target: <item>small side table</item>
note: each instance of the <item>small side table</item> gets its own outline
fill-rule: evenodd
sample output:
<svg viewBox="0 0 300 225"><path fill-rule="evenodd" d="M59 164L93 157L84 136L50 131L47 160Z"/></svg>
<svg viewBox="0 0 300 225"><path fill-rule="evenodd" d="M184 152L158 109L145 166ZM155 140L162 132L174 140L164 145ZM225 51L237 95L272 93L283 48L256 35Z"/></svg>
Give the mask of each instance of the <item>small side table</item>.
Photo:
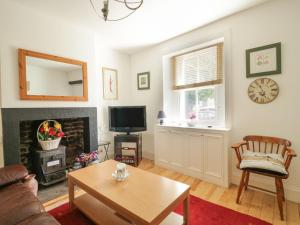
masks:
<svg viewBox="0 0 300 225"><path fill-rule="evenodd" d="M109 151L109 147L111 143L108 141L103 141L98 143L98 148L102 146L103 146L105 152L105 156L103 161L109 160L108 151Z"/></svg>

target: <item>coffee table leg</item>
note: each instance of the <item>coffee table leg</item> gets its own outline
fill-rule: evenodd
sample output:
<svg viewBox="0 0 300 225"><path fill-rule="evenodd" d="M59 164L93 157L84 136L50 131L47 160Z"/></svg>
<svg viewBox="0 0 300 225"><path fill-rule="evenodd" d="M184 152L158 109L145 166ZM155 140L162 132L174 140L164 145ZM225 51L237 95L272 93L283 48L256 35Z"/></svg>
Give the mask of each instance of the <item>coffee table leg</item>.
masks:
<svg viewBox="0 0 300 225"><path fill-rule="evenodd" d="M184 199L183 205L183 209L184 213L183 218L184 222L183 220L184 223L182 224L187 225L191 224L189 222L189 211L190 199L189 194L185 200Z"/></svg>
<svg viewBox="0 0 300 225"><path fill-rule="evenodd" d="M73 182L72 182L70 178L69 177L68 182L69 198L69 204L70 208L74 208L74 186L75 186Z"/></svg>

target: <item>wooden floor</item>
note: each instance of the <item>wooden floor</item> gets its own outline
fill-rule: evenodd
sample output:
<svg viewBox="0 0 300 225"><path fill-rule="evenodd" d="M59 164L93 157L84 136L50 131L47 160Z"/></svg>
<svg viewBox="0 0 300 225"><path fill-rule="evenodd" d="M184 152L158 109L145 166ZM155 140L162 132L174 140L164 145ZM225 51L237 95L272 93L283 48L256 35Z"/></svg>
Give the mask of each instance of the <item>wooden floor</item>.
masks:
<svg viewBox="0 0 300 225"><path fill-rule="evenodd" d="M300 225L300 205L289 201L285 201L284 208L285 221L281 221L280 218L276 199L274 196L262 192L249 189L242 194L241 204L235 204L237 186L233 185L228 189L191 177L154 165L153 161L145 159L143 159L139 167L144 170L167 177L171 179L185 183L191 186L191 194L203 199L248 215L256 217L276 225ZM54 208L68 201L68 196L65 195L44 204L47 210ZM77 191L76 195L82 194L82 191Z"/></svg>

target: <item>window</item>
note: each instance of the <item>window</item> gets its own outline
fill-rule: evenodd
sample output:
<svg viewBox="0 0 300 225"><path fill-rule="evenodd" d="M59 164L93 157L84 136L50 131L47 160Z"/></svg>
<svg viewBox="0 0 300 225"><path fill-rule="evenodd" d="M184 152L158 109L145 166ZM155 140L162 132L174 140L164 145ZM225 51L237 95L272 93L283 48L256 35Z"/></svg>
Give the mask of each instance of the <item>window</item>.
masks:
<svg viewBox="0 0 300 225"><path fill-rule="evenodd" d="M217 93L216 87L208 87L210 88L205 88L193 90L188 90L182 91L183 97L184 118L186 119L195 118L199 123L206 124L214 123L217 117L217 100L216 95L217 97Z"/></svg>
<svg viewBox="0 0 300 225"><path fill-rule="evenodd" d="M173 89L176 90L192 88L200 87L218 84L222 84L222 73L223 43L219 43L214 45L200 49L194 50L183 54L177 55L173 57L174 78L173 85Z"/></svg>
<svg viewBox="0 0 300 225"><path fill-rule="evenodd" d="M174 81L173 86L173 90L180 90L180 98L181 118L185 120L194 119L198 122L199 125L211 125L215 126L224 124L225 110L224 104L225 100L224 93L222 65L223 63L223 42L217 44L187 52L179 55L173 56Z"/></svg>
<svg viewBox="0 0 300 225"><path fill-rule="evenodd" d="M164 109L167 115L167 122L177 124L181 124L189 126L204 126L225 127L225 94L224 73L223 75L224 54L223 50L224 46L224 37L213 40L172 53L163 57L163 88L164 94L163 98ZM196 120L191 120L192 117Z"/></svg>

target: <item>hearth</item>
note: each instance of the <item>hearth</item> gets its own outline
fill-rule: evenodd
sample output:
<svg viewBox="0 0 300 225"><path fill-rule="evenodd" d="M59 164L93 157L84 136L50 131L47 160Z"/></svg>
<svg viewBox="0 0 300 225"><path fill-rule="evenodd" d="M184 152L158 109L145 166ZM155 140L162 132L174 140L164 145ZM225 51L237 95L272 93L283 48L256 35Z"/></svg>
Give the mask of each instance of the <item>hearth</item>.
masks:
<svg viewBox="0 0 300 225"><path fill-rule="evenodd" d="M63 130L66 134L66 137L62 139L61 144L62 145L66 146L66 162L67 166L71 164L75 156L82 152L89 152L97 149L97 109L90 107L84 107L80 108L3 108L2 111L3 133L3 139L4 161L5 165L8 165L18 163L23 163L31 172L33 168L32 164L33 160L32 159L33 149L39 147L36 137L36 130L38 126L43 120L50 119L54 119L62 124Z"/></svg>

